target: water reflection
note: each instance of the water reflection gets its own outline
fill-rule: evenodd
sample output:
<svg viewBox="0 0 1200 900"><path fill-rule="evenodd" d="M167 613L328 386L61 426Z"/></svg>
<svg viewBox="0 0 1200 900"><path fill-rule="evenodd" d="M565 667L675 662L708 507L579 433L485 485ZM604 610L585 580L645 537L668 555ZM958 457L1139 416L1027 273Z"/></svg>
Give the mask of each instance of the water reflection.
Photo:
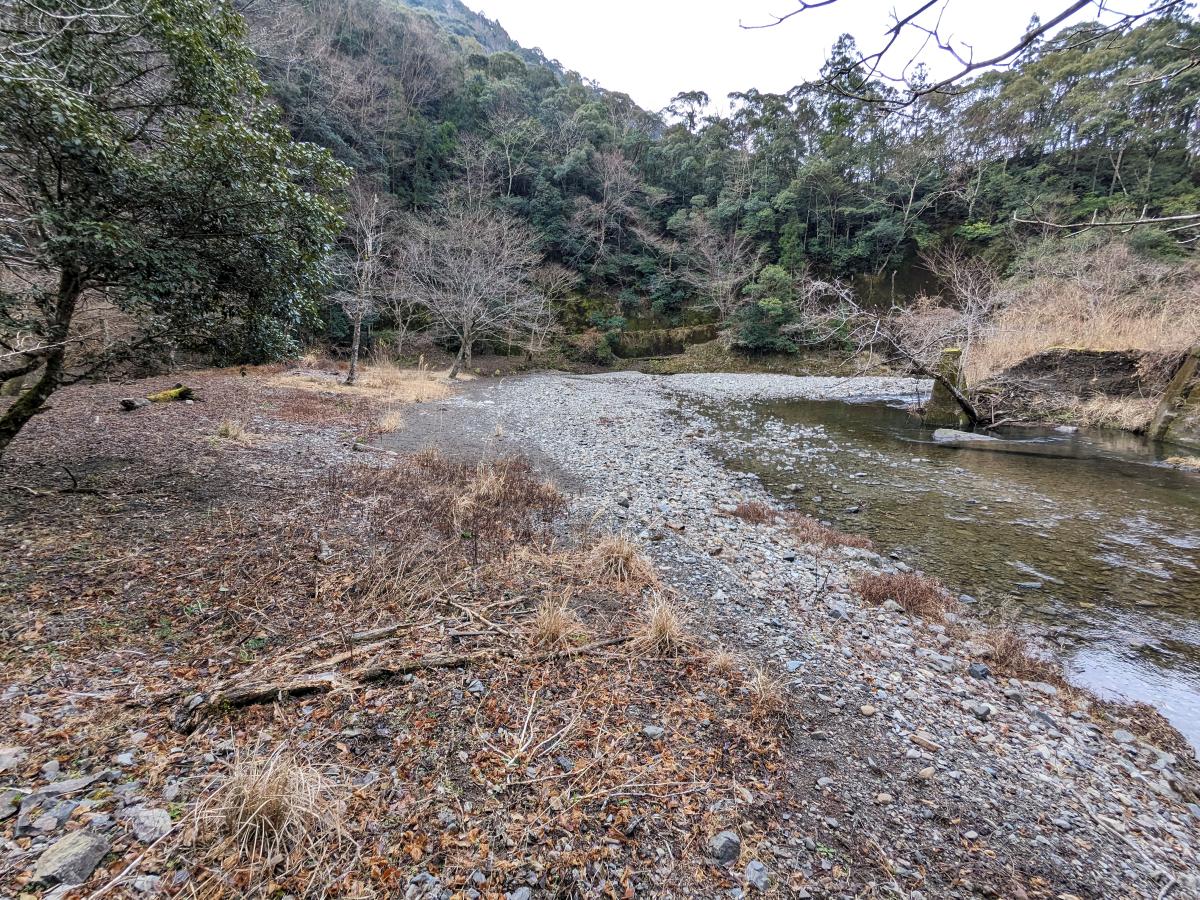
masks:
<svg viewBox="0 0 1200 900"><path fill-rule="evenodd" d="M902 410L879 403L775 402L704 410L727 437L720 450L735 467L754 472L782 499L843 529L870 535L884 551L898 550L901 556L985 604L1016 602L1025 614L1043 619L1058 629L1073 677L1093 689L1155 703L1195 745L1200 745L1200 477L1155 464L1164 450L1131 434L1012 429L1002 437L1035 443L1039 455L949 448L932 443L929 431Z"/></svg>

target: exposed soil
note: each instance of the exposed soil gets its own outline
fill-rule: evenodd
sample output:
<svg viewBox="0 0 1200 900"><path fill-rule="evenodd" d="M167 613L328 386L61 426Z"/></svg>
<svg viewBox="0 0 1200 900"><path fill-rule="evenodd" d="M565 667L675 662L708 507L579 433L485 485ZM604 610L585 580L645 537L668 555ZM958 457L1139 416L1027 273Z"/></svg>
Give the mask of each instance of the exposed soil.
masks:
<svg viewBox="0 0 1200 900"><path fill-rule="evenodd" d="M979 386L977 390L982 408L988 410L994 420L1072 422L1078 419L1080 404L1110 401L1146 401L1150 404L1161 395L1182 358L1181 354L1168 354L1155 352L1053 348L1032 356Z"/></svg>

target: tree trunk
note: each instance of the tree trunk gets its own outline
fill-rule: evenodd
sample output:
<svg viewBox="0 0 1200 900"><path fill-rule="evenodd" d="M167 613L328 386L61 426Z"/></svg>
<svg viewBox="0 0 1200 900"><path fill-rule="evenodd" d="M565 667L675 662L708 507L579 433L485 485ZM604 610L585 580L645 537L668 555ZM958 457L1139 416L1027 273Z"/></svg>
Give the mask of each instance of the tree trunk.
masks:
<svg viewBox="0 0 1200 900"><path fill-rule="evenodd" d="M466 338L460 344L460 348L448 375L450 380L456 379L463 365L464 355L467 344Z"/></svg>
<svg viewBox="0 0 1200 900"><path fill-rule="evenodd" d="M46 400L59 386L63 371L66 352L66 345L78 299L83 289L82 275L72 268L64 268L61 272L53 323L48 336L53 348L45 357L45 367L40 378L14 402L0 419L0 457L28 421L41 410Z"/></svg>
<svg viewBox="0 0 1200 900"><path fill-rule="evenodd" d="M351 350L349 371L344 384L351 385L355 384L357 376L358 362L361 340L362 321L363 315L360 313L354 316Z"/></svg>

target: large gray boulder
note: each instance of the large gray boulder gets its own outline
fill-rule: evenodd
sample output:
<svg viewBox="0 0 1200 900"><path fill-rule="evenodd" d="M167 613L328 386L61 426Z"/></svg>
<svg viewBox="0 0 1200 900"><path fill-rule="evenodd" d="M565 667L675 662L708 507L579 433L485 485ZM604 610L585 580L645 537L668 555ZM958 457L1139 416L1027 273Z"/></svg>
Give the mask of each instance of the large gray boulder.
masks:
<svg viewBox="0 0 1200 900"><path fill-rule="evenodd" d="M35 864L34 881L47 886L60 885L76 885L84 883L96 868L102 858L109 852L110 842L102 836L86 830L79 830L66 835L43 852Z"/></svg>

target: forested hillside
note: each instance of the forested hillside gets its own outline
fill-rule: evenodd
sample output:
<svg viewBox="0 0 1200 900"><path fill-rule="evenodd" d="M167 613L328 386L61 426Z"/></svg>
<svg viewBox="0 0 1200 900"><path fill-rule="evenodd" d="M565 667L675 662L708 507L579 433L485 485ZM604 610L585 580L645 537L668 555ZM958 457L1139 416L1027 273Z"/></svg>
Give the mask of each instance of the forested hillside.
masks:
<svg viewBox="0 0 1200 900"><path fill-rule="evenodd" d="M844 36L832 50L824 78L775 95L748 88L736 96L731 116L714 115L704 94L683 91L666 111L651 112L515 45L502 29L449 0L400 4L391 0L287 2L253 23L263 70L296 136L321 143L362 173L378 177L405 209L425 208L460 168L462 153L484 158L498 185L498 204L530 224L548 257L578 272L584 292L617 297L626 316L655 312L664 324L727 311L758 268L776 263L789 273L921 282L920 250L956 242L1004 272L1030 240L1052 230L1040 224L1173 215L1200 210L1199 128L1200 68L1171 74L1181 50L1200 39L1200 29L1185 7L1113 35L1088 22L1030 46L1011 70L984 73L961 91L932 95L898 112L887 104L898 92L886 83L836 75L857 54L852 37ZM1143 228L1129 236L1137 250L1167 255L1185 251L1160 228Z"/></svg>

